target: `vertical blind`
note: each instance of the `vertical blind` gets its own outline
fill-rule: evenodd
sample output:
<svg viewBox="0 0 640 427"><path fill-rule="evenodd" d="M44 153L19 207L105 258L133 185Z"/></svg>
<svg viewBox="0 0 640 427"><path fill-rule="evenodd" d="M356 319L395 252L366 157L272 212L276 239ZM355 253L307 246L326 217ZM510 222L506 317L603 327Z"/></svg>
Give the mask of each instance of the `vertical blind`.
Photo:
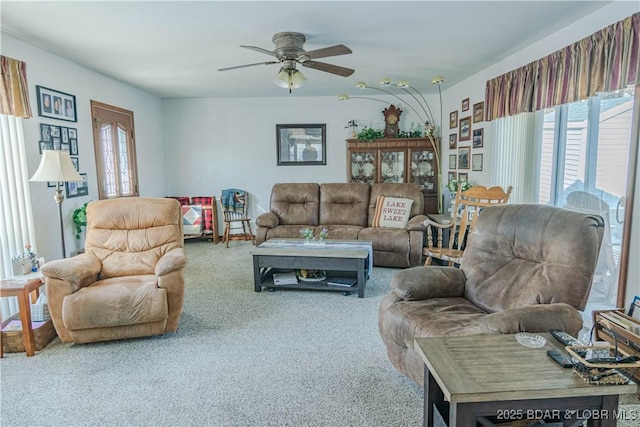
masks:
<svg viewBox="0 0 640 427"><path fill-rule="evenodd" d="M486 120L490 121L502 117L533 111L586 99L600 92L617 90L627 86L640 84L640 13L636 13L552 54L487 81L485 94Z"/></svg>
<svg viewBox="0 0 640 427"><path fill-rule="evenodd" d="M35 250L35 234L24 139L22 119L31 117L25 63L5 56L0 56L0 218L0 279L12 276L11 258L24 252L26 244L32 244ZM3 320L17 311L16 298L0 298Z"/></svg>
<svg viewBox="0 0 640 427"><path fill-rule="evenodd" d="M512 185L513 191L509 201L514 204L537 203L537 182L536 147L531 136L535 131L536 113L526 113L515 116L498 119L495 126L495 136L491 173L491 182L504 188Z"/></svg>

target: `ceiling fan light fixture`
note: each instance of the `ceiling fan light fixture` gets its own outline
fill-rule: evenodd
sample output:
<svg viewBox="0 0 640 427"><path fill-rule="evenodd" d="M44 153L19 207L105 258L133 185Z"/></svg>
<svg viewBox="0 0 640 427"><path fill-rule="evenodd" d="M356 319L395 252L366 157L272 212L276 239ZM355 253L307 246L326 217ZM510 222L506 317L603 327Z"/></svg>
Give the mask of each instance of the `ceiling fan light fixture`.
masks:
<svg viewBox="0 0 640 427"><path fill-rule="evenodd" d="M285 88L289 88L289 74L286 69L282 67L279 72L277 76L275 77L274 82L278 87Z"/></svg>
<svg viewBox="0 0 640 427"><path fill-rule="evenodd" d="M410 86L409 82L406 80L400 80L397 85L398 88L409 88Z"/></svg>
<svg viewBox="0 0 640 427"><path fill-rule="evenodd" d="M298 88L302 86L307 79L299 70L292 70L289 81L289 87L292 88Z"/></svg>
<svg viewBox="0 0 640 427"><path fill-rule="evenodd" d="M445 81L444 77L440 75L437 75L432 78L431 84L439 84L445 82Z"/></svg>
<svg viewBox="0 0 640 427"><path fill-rule="evenodd" d="M383 87L387 87L391 85L391 79L387 77L384 77L379 83L380 86Z"/></svg>
<svg viewBox="0 0 640 427"><path fill-rule="evenodd" d="M368 87L366 83L364 81L360 81L356 83L356 87L360 89L364 89Z"/></svg>
<svg viewBox="0 0 640 427"><path fill-rule="evenodd" d="M349 95L345 94L341 94L338 96L338 100L343 101L343 100L347 100L349 99Z"/></svg>

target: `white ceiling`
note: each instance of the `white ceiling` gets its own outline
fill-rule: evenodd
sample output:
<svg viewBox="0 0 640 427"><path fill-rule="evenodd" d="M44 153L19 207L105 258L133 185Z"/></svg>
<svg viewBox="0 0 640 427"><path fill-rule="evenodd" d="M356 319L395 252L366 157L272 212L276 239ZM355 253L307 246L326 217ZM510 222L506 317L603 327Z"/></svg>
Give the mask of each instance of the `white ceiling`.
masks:
<svg viewBox="0 0 640 427"><path fill-rule="evenodd" d="M212 97L335 96L341 93L354 94L356 81L363 80L371 85L386 76L394 80L406 79L426 94L435 91L430 81L434 75L444 75L446 82L443 87L454 84L530 44L607 5L610 1L354 1L347 2L315 1L98 1L3 1L0 6L2 31L35 46L76 63L164 98ZM355 69L356 73L346 78L307 68L300 68L309 80L292 94L272 84L280 65L259 66L223 72L219 68L272 60L270 56L238 46L251 45L273 50L272 35L283 31L296 31L306 35L305 51L341 44L351 47L353 54L320 59L320 61Z"/></svg>

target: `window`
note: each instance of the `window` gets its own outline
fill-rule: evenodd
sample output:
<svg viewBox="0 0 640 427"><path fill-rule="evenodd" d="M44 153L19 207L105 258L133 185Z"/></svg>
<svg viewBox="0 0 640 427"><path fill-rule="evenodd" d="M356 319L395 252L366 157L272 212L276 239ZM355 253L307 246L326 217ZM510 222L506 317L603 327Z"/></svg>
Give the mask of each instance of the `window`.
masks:
<svg viewBox="0 0 640 427"><path fill-rule="evenodd" d="M94 126L94 144L98 177L99 198L103 199L138 196L137 173L135 150L135 142L133 120L133 112L93 101L91 101L92 115Z"/></svg>
<svg viewBox="0 0 640 427"><path fill-rule="evenodd" d="M621 90L602 94L590 99L545 110L541 141L539 191L539 202L599 214L605 220L605 231L589 301L594 307L616 307L621 245L623 236L625 200L629 162L632 121L634 102L634 87L629 87Z"/></svg>

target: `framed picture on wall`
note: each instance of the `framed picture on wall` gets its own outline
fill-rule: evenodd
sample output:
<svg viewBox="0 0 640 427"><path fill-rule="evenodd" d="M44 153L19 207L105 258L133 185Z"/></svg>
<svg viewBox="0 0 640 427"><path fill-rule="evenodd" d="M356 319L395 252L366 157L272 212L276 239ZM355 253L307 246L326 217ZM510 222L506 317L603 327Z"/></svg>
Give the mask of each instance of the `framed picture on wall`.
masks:
<svg viewBox="0 0 640 427"><path fill-rule="evenodd" d="M81 178L82 176L82 181L72 182L66 182L66 188L67 198L79 197L88 195L88 191L87 174L85 173L80 173Z"/></svg>
<svg viewBox="0 0 640 427"><path fill-rule="evenodd" d="M277 124L276 129L277 151L277 166L290 165L326 165L326 124Z"/></svg>
<svg viewBox="0 0 640 427"><path fill-rule="evenodd" d="M456 110L457 111L452 111L450 114L450 121L449 125L450 129L455 129L458 125L458 111Z"/></svg>
<svg viewBox="0 0 640 427"><path fill-rule="evenodd" d="M469 178L468 173L459 173L458 176L458 180L460 181L464 181L468 182L469 180Z"/></svg>
<svg viewBox="0 0 640 427"><path fill-rule="evenodd" d="M457 155L455 154L450 154L449 157L449 169L456 169L457 167Z"/></svg>
<svg viewBox="0 0 640 427"><path fill-rule="evenodd" d="M458 150L458 169L469 169L470 165L469 166L470 156L470 147L466 146L468 147L460 147Z"/></svg>
<svg viewBox="0 0 640 427"><path fill-rule="evenodd" d="M466 116L468 117L460 118L459 123L459 141L466 141L471 139L471 116Z"/></svg>
<svg viewBox="0 0 640 427"><path fill-rule="evenodd" d="M457 179L457 172L451 171L449 171L448 174L448 182L450 182Z"/></svg>
<svg viewBox="0 0 640 427"><path fill-rule="evenodd" d="M37 97L38 115L42 117L46 117L54 119L77 122L76 105L76 97L73 95L37 85L36 88Z"/></svg>
<svg viewBox="0 0 640 427"><path fill-rule="evenodd" d="M472 142L473 148L479 148L483 147L483 128L479 128L481 129L474 129L473 132L473 138Z"/></svg>
<svg viewBox="0 0 640 427"><path fill-rule="evenodd" d="M454 133L449 135L449 149L456 149L457 147L457 134Z"/></svg>
<svg viewBox="0 0 640 427"><path fill-rule="evenodd" d="M472 157L472 166L471 170L474 171L482 171L483 169L483 154L473 154Z"/></svg>
<svg viewBox="0 0 640 427"><path fill-rule="evenodd" d="M470 100L471 99L467 98L463 100L462 99L461 110L463 111L467 111L469 110Z"/></svg>
<svg viewBox="0 0 640 427"><path fill-rule="evenodd" d="M484 119L484 101L483 101L473 105L473 123L482 122Z"/></svg>

